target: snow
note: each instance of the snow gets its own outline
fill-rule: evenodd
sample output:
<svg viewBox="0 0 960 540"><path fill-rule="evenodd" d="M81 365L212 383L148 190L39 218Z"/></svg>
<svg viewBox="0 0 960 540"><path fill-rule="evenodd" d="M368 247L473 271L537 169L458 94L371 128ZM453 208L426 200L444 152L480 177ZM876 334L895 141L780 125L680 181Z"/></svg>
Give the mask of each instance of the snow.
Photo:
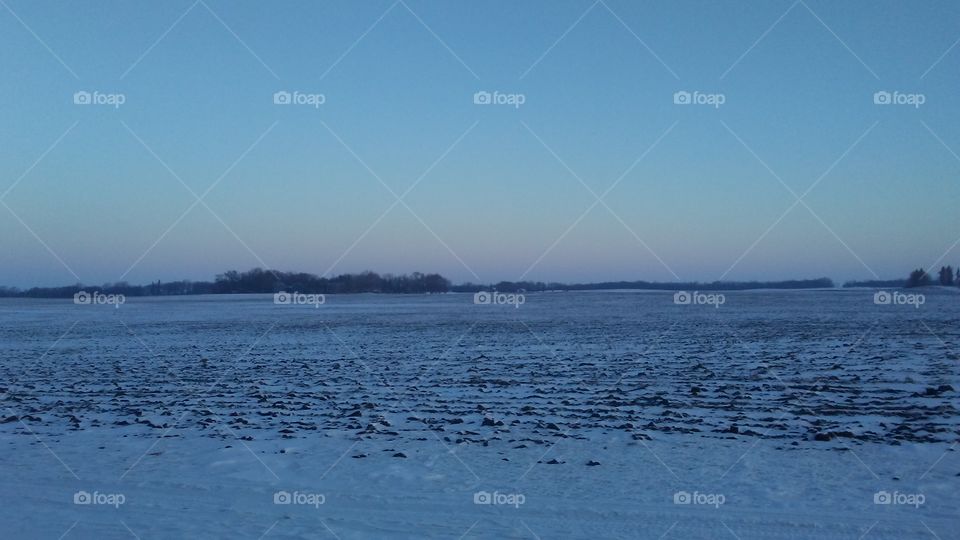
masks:
<svg viewBox="0 0 960 540"><path fill-rule="evenodd" d="M672 293L604 293L529 294L522 306L473 305L473 295L387 296L329 296L321 307L273 304L272 295L130 298L121 307L78 305L66 300L0 300L1 469L0 535L4 538L531 538L951 538L958 529L958 360L955 351L960 309L953 294L931 290L922 306L874 305L872 291L728 292L723 306L674 305ZM77 492L89 493L96 504L75 504ZM895 504L875 504L887 492Z"/></svg>

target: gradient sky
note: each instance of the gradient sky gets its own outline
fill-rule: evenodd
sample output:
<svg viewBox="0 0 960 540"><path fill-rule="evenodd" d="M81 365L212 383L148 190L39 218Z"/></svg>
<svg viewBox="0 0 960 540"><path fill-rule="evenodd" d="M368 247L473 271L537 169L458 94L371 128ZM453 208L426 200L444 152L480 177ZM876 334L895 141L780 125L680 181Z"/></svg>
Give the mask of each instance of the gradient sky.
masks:
<svg viewBox="0 0 960 540"><path fill-rule="evenodd" d="M960 264L960 106L960 45L960 5L955 2L638 2L617 0L449 2L411 0L262 2L173 0L164 2L1 0L0 13L0 284L19 286L210 278L219 271L264 266L317 273L437 271L458 282L520 279L575 281L627 279L674 280L901 277L915 265ZM279 90L325 94L321 107L273 105L272 94ZM122 107L74 105L77 90L125 94ZM924 94L923 106L874 105L873 94L881 90ZM678 90L724 94L722 107L673 104ZM479 90L524 94L522 107L473 104Z"/></svg>

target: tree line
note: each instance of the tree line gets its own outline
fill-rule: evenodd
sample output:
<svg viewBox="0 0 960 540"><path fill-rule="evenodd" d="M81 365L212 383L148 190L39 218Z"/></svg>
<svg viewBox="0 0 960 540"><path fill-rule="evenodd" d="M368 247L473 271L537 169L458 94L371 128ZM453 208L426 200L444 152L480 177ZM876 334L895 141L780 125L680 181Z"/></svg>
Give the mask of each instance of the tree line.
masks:
<svg viewBox="0 0 960 540"><path fill-rule="evenodd" d="M816 279L772 281L726 282L722 281L706 282L669 282L623 281L567 284L554 282L549 283L524 281L518 282L502 281L496 284L482 285L467 283L451 287L452 292L477 292L483 290L494 290L507 293L522 292L604 290L646 290L691 291L767 289L793 289L834 288L834 281L825 277Z"/></svg>
<svg viewBox="0 0 960 540"><path fill-rule="evenodd" d="M887 280L853 281L844 283L844 287L872 287L876 288L891 287L905 287L909 288L930 286L934 285L947 286L956 286L960 287L960 267L955 269L949 266L942 266L938 272L935 280L930 274L921 267L911 271L906 279L896 280Z"/></svg>
<svg viewBox="0 0 960 540"><path fill-rule="evenodd" d="M378 274L370 271L353 274L343 274L328 278L306 273L273 271L256 268L245 272L232 270L216 275L214 281L194 281L184 280L168 282L159 281L146 285L132 285L126 282L108 283L96 288L79 284L61 287L36 287L24 290L0 286L0 297L67 298L82 290L96 290L106 294L122 294L128 297L182 295L262 293L273 293L283 291L310 294L385 293L436 293L449 292L451 285L450 281L438 274L425 274L417 272L407 275Z"/></svg>
<svg viewBox="0 0 960 540"><path fill-rule="evenodd" d="M669 282L623 281L567 284L558 282L504 281L488 284L466 283L454 286L447 278L435 273L425 274L418 272L406 275L379 274L371 271L340 275L328 278L301 272L285 272L255 268L245 272L232 270L216 275L214 281L159 281L145 285L132 285L126 282L108 283L98 287L79 284L60 287L36 287L24 290L8 287L0 287L0 297L67 298L80 291L98 291L104 294L122 294L129 297L216 294L273 293L282 291L309 294L385 293L390 294L424 294L428 293L498 291L507 293L526 292L627 289L632 290L706 291L710 290L787 289L832 288L835 284L828 278L802 280L733 282Z"/></svg>
<svg viewBox="0 0 960 540"><path fill-rule="evenodd" d="M939 270L936 283L942 286L955 286L960 285L960 267L956 271L950 266L942 266ZM935 280L922 268L918 268L911 272L905 284L906 287L916 287L933 285Z"/></svg>

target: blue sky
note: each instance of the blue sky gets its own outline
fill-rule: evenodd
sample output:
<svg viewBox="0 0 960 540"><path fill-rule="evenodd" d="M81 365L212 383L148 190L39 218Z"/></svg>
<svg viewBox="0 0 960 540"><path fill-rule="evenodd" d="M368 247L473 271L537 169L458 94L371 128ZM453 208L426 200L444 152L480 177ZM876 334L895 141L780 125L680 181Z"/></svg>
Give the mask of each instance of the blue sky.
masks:
<svg viewBox="0 0 960 540"><path fill-rule="evenodd" d="M208 278L224 269L266 266L324 274L372 269L383 272L437 271L458 282L520 279L582 281L625 279L672 280L899 277L916 265L959 263L960 117L956 94L960 81L960 5L950 2L627 2L619 0L527 2L225 2L64 2L2 0L0 21L0 283L17 286ZM277 90L325 96L321 106L273 104ZM74 104L77 91L124 95L122 106ZM476 105L474 93L522 94L523 105ZM673 103L677 91L723 96L722 106ZM922 105L873 103L878 90L907 101L922 95Z"/></svg>

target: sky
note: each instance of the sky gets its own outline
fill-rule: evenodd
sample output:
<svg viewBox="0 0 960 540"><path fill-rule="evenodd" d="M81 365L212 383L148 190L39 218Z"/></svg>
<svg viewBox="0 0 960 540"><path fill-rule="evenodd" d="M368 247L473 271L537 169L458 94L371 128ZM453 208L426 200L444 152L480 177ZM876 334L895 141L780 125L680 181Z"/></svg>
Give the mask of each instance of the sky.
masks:
<svg viewBox="0 0 960 540"><path fill-rule="evenodd" d="M960 106L960 5L955 2L800 1L720 2L589 0L450 2L411 0L250 2L217 0L148 2L0 0L0 284L15 286L211 278L222 270L264 267L329 275L347 272L439 272L456 282L654 280L888 279L905 276L912 267L960 263Z"/></svg>

